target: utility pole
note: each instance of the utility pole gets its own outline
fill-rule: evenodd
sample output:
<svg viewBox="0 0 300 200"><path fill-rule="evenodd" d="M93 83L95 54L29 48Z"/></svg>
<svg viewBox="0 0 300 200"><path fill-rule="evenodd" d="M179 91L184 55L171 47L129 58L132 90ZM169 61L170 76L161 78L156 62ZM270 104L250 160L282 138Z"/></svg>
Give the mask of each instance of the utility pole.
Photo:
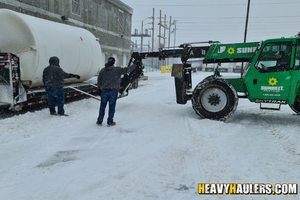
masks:
<svg viewBox="0 0 300 200"><path fill-rule="evenodd" d="M176 36L176 30L177 20L174 20L175 25L174 32L174 49L176 44L176 42L175 44Z"/></svg>
<svg viewBox="0 0 300 200"><path fill-rule="evenodd" d="M244 43L246 43L247 32L248 22L249 13L250 7L250 0L248 0L247 10L246 19L245 28L244 39ZM242 61L241 68L241 77L243 72L244 67L244 63Z"/></svg>
<svg viewBox="0 0 300 200"><path fill-rule="evenodd" d="M153 11L152 24L152 53L154 50L154 24L155 14L155 10L153 7Z"/></svg>
<svg viewBox="0 0 300 200"><path fill-rule="evenodd" d="M158 34L159 40L159 48L161 48L161 38L163 38L163 44L164 48L166 46L165 44L166 36L165 38L166 30L166 15L165 15L163 24L162 25L161 16L161 9L160 12L160 16L159 20L160 18L160 23L158 24L159 26L159 36ZM162 36L161 27L165 28L164 29L164 36Z"/></svg>
<svg viewBox="0 0 300 200"><path fill-rule="evenodd" d="M160 48L161 40L161 11L160 9L160 13L159 24L159 37L158 35L159 39L159 44L158 48Z"/></svg>
<svg viewBox="0 0 300 200"><path fill-rule="evenodd" d="M161 9L160 12L160 17L159 19L160 21L158 25L159 25L159 33L158 38L159 36L159 48L163 47L161 46L161 38L165 39L164 40L163 42L163 46L164 48L165 46L165 41L166 37L165 36L166 32L165 28L166 30L166 16L165 14L164 23L163 21L164 25L163 23L162 25L161 14ZM161 29L162 26L164 29L164 36L160 35L162 34Z"/></svg>
<svg viewBox="0 0 300 200"><path fill-rule="evenodd" d="M168 41L168 48L170 48L170 44L171 30L172 23L171 22L172 17L170 15L169 28ZM168 58L167 62L168 60L168 64L167 64L169 67L170 63L170 58Z"/></svg>
<svg viewBox="0 0 300 200"><path fill-rule="evenodd" d="M170 47L170 43L171 31L171 24L172 26L171 21L171 15L170 17L169 28L169 32L168 43L168 47Z"/></svg>
<svg viewBox="0 0 300 200"><path fill-rule="evenodd" d="M152 52L154 52L154 33L155 35L154 27L155 13L155 8L153 8L152 24ZM151 61L152 70L153 72L154 64L154 58L152 58Z"/></svg>
<svg viewBox="0 0 300 200"><path fill-rule="evenodd" d="M143 48L143 21L142 19L141 33L141 48L140 52L144 51L142 50Z"/></svg>
<svg viewBox="0 0 300 200"><path fill-rule="evenodd" d="M150 18L152 17L147 17L149 18L144 18L146 19L142 20L142 24L141 29L142 27L141 34L139 34L137 29L135 29L135 33L130 36L133 37L141 37L141 47L140 51L142 52L143 48L142 50L143 46L143 38L146 37L150 37L152 36L148 34L148 33L147 31L144 35L143 28L144 28L143 25L144 27L143 22L145 20Z"/></svg>
<svg viewBox="0 0 300 200"><path fill-rule="evenodd" d="M248 0L247 12L246 19L245 29L244 38L244 43L246 43L247 32L248 22L249 13L250 7L250 0Z"/></svg>
<svg viewBox="0 0 300 200"><path fill-rule="evenodd" d="M143 22L144 21L151 18L152 17L148 17L146 18L143 20L142 20L141 33L141 53L143 50L143 37L150 37L149 33L148 35L148 30L145 30L145 35L143 31L144 31L143 24Z"/></svg>
<svg viewBox="0 0 300 200"><path fill-rule="evenodd" d="M165 38L166 34L166 15L165 13L164 22L164 27L163 25L164 29L164 49L166 47L165 43L166 37Z"/></svg>

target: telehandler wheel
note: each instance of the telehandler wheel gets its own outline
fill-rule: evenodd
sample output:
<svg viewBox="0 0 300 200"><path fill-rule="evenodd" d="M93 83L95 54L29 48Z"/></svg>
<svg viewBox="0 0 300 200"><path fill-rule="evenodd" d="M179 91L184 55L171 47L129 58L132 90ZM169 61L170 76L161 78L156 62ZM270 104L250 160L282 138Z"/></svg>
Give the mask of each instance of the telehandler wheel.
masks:
<svg viewBox="0 0 300 200"><path fill-rule="evenodd" d="M297 114L300 115L300 98L298 95L293 105L289 105L292 110Z"/></svg>
<svg viewBox="0 0 300 200"><path fill-rule="evenodd" d="M238 96L236 91L234 87L227 81L223 79L215 78L217 79L207 79L199 83L195 88L192 95L192 104L193 108L197 114L203 118L218 120L222 120L223 121L233 114L237 107L238 103Z"/></svg>

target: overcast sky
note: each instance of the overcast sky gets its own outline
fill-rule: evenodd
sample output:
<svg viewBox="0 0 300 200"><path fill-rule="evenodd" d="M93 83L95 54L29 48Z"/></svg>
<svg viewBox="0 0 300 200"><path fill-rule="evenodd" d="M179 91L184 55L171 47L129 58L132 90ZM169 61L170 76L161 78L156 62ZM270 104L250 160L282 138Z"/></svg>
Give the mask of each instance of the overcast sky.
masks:
<svg viewBox="0 0 300 200"><path fill-rule="evenodd" d="M120 0L135 10L134 11L132 18L132 34L135 28L141 31L142 20L144 20L144 28L152 28L151 19L145 19L153 16L153 8L155 8L155 40L158 47L158 26L160 9L162 12L162 17L166 16L168 26L172 15L172 22L177 19L177 28L175 44L177 46L183 43L209 41L207 40L219 41L223 43L238 43L244 41L244 35L248 0L186 0L182 1L174 0L153 0L149 1L141 0ZM300 31L300 0L250 0L250 10L248 26L247 42L259 41L271 38L288 37L295 35ZM171 46L174 46L174 34L171 34ZM140 45L140 38L136 37L132 37L132 41L137 41ZM151 38L145 38L143 42L148 44L148 40L152 42ZM165 45L168 46L168 38ZM167 29L166 36L169 34ZM172 25L171 29L175 28Z"/></svg>

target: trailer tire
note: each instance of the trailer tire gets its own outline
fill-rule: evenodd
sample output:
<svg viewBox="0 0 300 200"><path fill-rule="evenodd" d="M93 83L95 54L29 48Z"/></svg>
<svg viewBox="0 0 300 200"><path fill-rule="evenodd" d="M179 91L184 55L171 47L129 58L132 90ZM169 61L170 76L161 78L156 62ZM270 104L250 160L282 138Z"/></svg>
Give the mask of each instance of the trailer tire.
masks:
<svg viewBox="0 0 300 200"><path fill-rule="evenodd" d="M300 98L298 95L293 105L289 105L292 110L297 114L300 115Z"/></svg>
<svg viewBox="0 0 300 200"><path fill-rule="evenodd" d="M192 99L192 104L193 108L197 114L203 118L205 118L224 121L234 113L237 107L238 103L238 96L236 91L234 87L227 81L223 79L216 78L214 79L206 79L199 83L195 88L193 92Z"/></svg>

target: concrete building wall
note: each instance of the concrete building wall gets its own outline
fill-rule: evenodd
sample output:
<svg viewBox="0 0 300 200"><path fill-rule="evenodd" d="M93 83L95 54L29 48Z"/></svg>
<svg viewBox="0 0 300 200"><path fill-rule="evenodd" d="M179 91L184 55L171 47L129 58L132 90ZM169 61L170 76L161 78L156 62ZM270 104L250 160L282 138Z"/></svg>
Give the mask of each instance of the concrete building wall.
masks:
<svg viewBox="0 0 300 200"><path fill-rule="evenodd" d="M131 20L133 12L133 9L119 0L0 0L0 9L3 8L12 10L33 16L61 23L84 28L90 31L98 38L102 49L103 55L99 55L106 59L101 63L102 65L106 61L108 57L113 56L116 58L116 65L119 66L123 65L123 66L127 65L130 57L131 39Z"/></svg>

